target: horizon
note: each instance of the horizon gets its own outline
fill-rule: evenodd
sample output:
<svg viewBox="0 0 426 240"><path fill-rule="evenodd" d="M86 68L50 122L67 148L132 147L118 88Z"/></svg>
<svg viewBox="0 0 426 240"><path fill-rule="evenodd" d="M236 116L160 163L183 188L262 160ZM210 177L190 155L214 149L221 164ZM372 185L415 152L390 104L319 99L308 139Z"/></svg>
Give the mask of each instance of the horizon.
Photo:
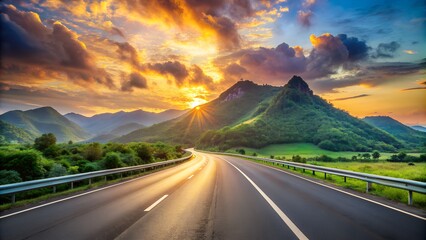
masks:
<svg viewBox="0 0 426 240"><path fill-rule="evenodd" d="M209 102L241 79L248 79L260 85L282 86L294 75L302 76L314 93L359 119L368 116L389 116L407 125L426 125L426 85L425 70L426 44L423 32L426 21L423 15L424 3L415 0L401 2L371 1L342 2L333 0L285 1L227 1L200 3L184 0L166 4L153 1L144 5L133 2L81 1L64 4L59 0L26 2L6 0L0 3L1 21L5 28L0 81L0 114L12 110L27 110L49 105L62 114L73 112L86 116L104 113L129 112L139 110L158 113L170 109L185 110Z"/></svg>

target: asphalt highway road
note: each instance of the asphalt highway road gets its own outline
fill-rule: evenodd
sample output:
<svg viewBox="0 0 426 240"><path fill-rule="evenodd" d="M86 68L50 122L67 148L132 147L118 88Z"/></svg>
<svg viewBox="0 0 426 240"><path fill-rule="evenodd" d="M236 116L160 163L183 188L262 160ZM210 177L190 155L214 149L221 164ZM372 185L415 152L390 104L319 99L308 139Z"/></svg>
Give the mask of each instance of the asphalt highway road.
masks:
<svg viewBox="0 0 426 240"><path fill-rule="evenodd" d="M0 215L0 239L170 239L343 239L426 239L426 220L422 217L410 215L402 211L389 208L278 170L234 157L208 154L197 152L194 159L179 165L137 179L85 194L13 215Z"/></svg>

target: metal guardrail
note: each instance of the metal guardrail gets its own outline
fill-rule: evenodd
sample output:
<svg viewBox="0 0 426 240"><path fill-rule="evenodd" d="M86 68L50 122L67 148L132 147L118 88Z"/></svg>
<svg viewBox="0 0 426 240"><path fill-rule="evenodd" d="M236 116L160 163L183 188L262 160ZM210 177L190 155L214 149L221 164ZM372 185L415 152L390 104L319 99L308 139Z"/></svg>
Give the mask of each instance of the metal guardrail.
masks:
<svg viewBox="0 0 426 240"><path fill-rule="evenodd" d="M73 183L79 181L89 179L89 186L91 183L91 179L98 177L105 177L109 175L116 174L121 174L127 172L142 170L159 167L165 166L188 160L193 156L193 152L188 156L177 159L134 166L119 168L103 170L85 173L42 179L22 182L2 185L0 185L0 195L12 195L12 203L16 202L15 201L15 194L21 192L47 187L53 187L53 192L56 192L56 185L68 183L72 184L71 185L71 190L73 187Z"/></svg>
<svg viewBox="0 0 426 240"><path fill-rule="evenodd" d="M372 183L378 184L395 188L403 189L408 191L408 204L411 205L413 201L412 196L412 192L416 192L426 194L426 183L418 181L411 180L384 176L364 173L356 172L352 171L333 168L324 167L301 163L279 160L267 158L258 157L236 154L231 153L213 152L203 151L197 150L197 151L209 153L219 154L240 157L261 161L267 162L279 165L290 167L302 169L303 171L308 170L313 171L314 176L316 172L324 172L324 178L326 178L327 174L330 174L344 177L344 181L346 182L346 178L358 179L366 182L366 192L369 192L372 186Z"/></svg>

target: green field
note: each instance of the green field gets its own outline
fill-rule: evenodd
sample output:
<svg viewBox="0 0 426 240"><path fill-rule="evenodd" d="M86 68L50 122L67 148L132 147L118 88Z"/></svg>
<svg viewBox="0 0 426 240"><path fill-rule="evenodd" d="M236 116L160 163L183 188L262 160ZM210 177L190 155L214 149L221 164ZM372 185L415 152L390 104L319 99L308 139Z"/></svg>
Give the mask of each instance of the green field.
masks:
<svg viewBox="0 0 426 240"><path fill-rule="evenodd" d="M275 144L267 146L263 148L258 149L250 148L242 148L246 151L246 155L252 155L254 152L260 156L268 157L272 155L286 158L290 160L292 156L297 155L308 158L317 156L326 155L333 158L342 157L350 158L355 155L363 152L335 152L322 149L317 146L313 144L307 143L293 143L291 144ZM395 153L381 153L380 159L388 158ZM234 148L227 151L228 152L235 153L235 149L241 149L239 148ZM419 156L419 153L410 153L410 155Z"/></svg>

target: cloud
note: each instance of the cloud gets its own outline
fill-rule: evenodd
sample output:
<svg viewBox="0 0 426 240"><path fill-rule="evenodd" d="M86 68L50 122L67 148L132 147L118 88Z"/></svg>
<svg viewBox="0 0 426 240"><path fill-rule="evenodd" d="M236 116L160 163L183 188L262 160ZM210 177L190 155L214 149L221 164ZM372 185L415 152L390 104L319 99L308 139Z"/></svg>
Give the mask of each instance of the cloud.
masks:
<svg viewBox="0 0 426 240"><path fill-rule="evenodd" d="M118 53L121 60L128 62L134 67L136 68L140 68L141 64L140 65L138 53L135 47L134 47L127 42L119 43L121 42L114 42L112 41L118 48L116 52Z"/></svg>
<svg viewBox="0 0 426 240"><path fill-rule="evenodd" d="M308 58L307 75L311 78L317 78L326 76L335 73L335 69L343 64L348 61L349 57L349 51L347 47L343 43L339 37L336 37L327 33L317 37L313 33L310 37L310 40L313 46L313 47Z"/></svg>
<svg viewBox="0 0 426 240"><path fill-rule="evenodd" d="M371 48L367 46L366 42L358 39L359 38L353 37L349 37L348 38L346 34L340 34L336 36L342 41L342 42L346 47L349 53L349 60L356 61L368 58L368 52Z"/></svg>
<svg viewBox="0 0 426 240"><path fill-rule="evenodd" d="M368 94L363 94L359 95L353 96L341 98L332 99L331 101L340 101L353 99L365 97L371 96Z"/></svg>
<svg viewBox="0 0 426 240"><path fill-rule="evenodd" d="M147 68L151 70L164 75L168 75L173 77L177 86L182 86L184 82L184 81L189 75L188 71L186 68L186 66L178 61L168 61L161 63L147 64L146 67Z"/></svg>
<svg viewBox="0 0 426 240"><path fill-rule="evenodd" d="M104 85L111 89L116 88L109 74L103 69L96 66L95 61L90 53L88 52L84 43L78 40L77 34L69 29L58 21L54 22L51 29L44 26L37 13L31 12L21 11L12 5L4 5L0 7L1 13L0 19L4 34L2 41L2 51L3 63L6 65L26 65L31 66L35 69L42 69L49 72L58 72L66 74L68 78L79 84L84 85L95 83Z"/></svg>
<svg viewBox="0 0 426 240"><path fill-rule="evenodd" d="M134 18L144 23L161 25L167 29L177 27L183 30L196 31L205 37L215 37L218 47L223 50L230 50L239 48L241 44L241 40L235 23L253 14L254 12L251 0L211 1L185 0L181 1L159 1L143 0L139 1L135 0L121 0L117 7L135 16Z"/></svg>
<svg viewBox="0 0 426 240"><path fill-rule="evenodd" d="M398 42L394 41L387 43L380 43L377 48L375 53L372 54L372 57L375 58L393 58L396 51L400 48L400 44Z"/></svg>
<svg viewBox="0 0 426 240"><path fill-rule="evenodd" d="M133 88L145 89L148 88L147 82L146 78L139 73L135 72L134 72L129 75L129 79L126 81L122 83L121 90L124 91L130 92L133 91Z"/></svg>
<svg viewBox="0 0 426 240"><path fill-rule="evenodd" d="M204 86L211 90L215 90L215 86L213 80L210 76L205 75L202 69L198 66L194 64L191 68L190 71L190 75L188 79L187 80L189 85L196 86Z"/></svg>
<svg viewBox="0 0 426 240"><path fill-rule="evenodd" d="M402 89L402 91L417 90L426 90L426 87L412 87L414 88L410 88Z"/></svg>
<svg viewBox="0 0 426 240"><path fill-rule="evenodd" d="M312 11L308 10L299 10L298 13L298 19L301 24L306 27L312 26L311 25L311 19L313 15Z"/></svg>

